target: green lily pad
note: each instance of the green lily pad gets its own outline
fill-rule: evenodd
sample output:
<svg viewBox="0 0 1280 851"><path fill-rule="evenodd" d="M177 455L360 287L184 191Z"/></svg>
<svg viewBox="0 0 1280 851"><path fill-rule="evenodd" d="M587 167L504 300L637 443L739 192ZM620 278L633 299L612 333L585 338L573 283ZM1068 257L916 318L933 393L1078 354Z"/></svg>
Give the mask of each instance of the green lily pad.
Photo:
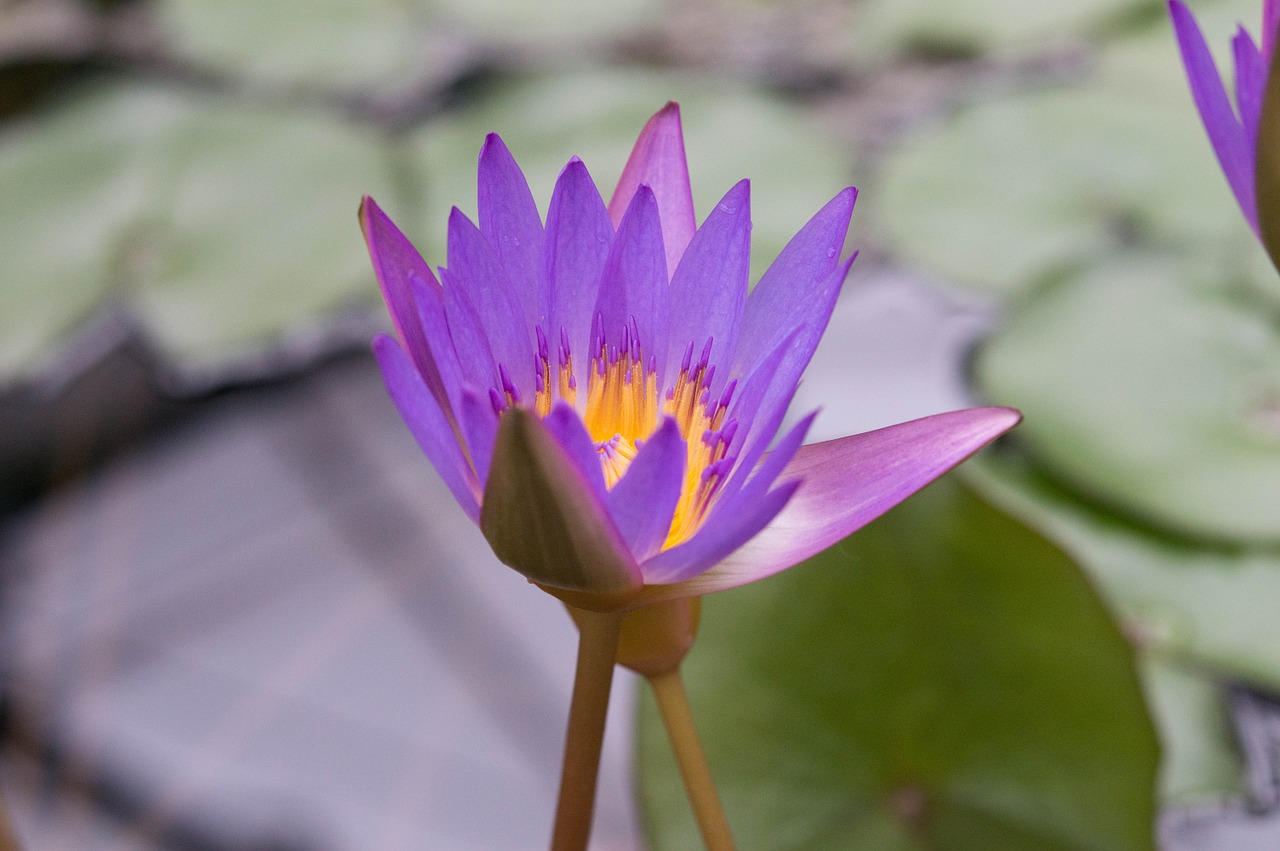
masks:
<svg viewBox="0 0 1280 851"><path fill-rule="evenodd" d="M183 0L163 0L156 5L160 28L171 40L174 52L190 61L246 77L291 84L322 84L347 89L379 83L389 84L431 61L429 32L423 8L399 0Z"/></svg>
<svg viewBox="0 0 1280 851"><path fill-rule="evenodd" d="M1171 806L1204 804L1242 798L1246 793L1244 761L1237 744L1225 696L1219 683L1202 672L1146 654L1142 667L1148 702L1159 732L1162 749L1160 776L1161 802Z"/></svg>
<svg viewBox="0 0 1280 851"><path fill-rule="evenodd" d="M174 51L186 60L258 81L345 90L411 85L484 52L478 46L488 40L532 41L571 45L572 41L619 34L660 18L661 6L656 0L618 0L607 4L586 0L543 0L535 4L517 4L496 0L201 0L163 0L156 5L160 26L172 42Z"/></svg>
<svg viewBox="0 0 1280 851"><path fill-rule="evenodd" d="M1076 81L1016 91L991 92L937 125L920 130L889 157L868 196L872 215L893 253L904 261L952 283L988 292L1017 293L1064 265L1093 259L1134 245L1175 246L1216 258L1263 290L1273 286L1274 272L1240 215L1206 139L1190 97L1172 33L1160 27L1155 32L1111 45L1095 66Z"/></svg>
<svg viewBox="0 0 1280 851"><path fill-rule="evenodd" d="M506 82L468 110L425 126L412 142L425 177L426 217L417 243L431 263L442 264L446 221L451 205L475 215L477 153L486 133L498 132L522 166L544 218L557 175L572 155L581 157L607 202L637 135L647 119L670 99L680 102L695 205L700 221L732 185L742 178L752 179L753 255L754 281L801 226L850 181L850 155L804 111L751 89L695 76L629 70L542 76Z"/></svg>
<svg viewBox="0 0 1280 851"><path fill-rule="evenodd" d="M0 212L7 224L0 236L0 384L29 375L73 328L108 299L127 304L165 351L193 369L233 359L283 334L296 335L315 328L319 317L375 295L354 213L363 192L388 193L392 184L387 152L377 135L321 116L255 108L153 86L92 87L48 114L0 134Z"/></svg>
<svg viewBox="0 0 1280 851"><path fill-rule="evenodd" d="M811 563L754 586L707 598L698 642L684 667L693 707L728 815L742 848L985 850L1152 849L1157 753L1155 733L1146 711L1131 649L1083 575L1060 550L1026 527L945 478ZM694 848L696 833L652 700L642 703L639 743L641 791L654 849Z"/></svg>
<svg viewBox="0 0 1280 851"><path fill-rule="evenodd" d="M985 396L1022 409L1026 418L1018 433L1040 462L1079 489L1177 534L1229 542L1280 543L1280 329L1262 305L1230 291L1230 276L1215 276L1210 266L1191 257L1152 255L1113 261L1070 275L1023 305L979 352L973 368Z"/></svg>
<svg viewBox="0 0 1280 851"><path fill-rule="evenodd" d="M1036 527L1071 554L1096 579L1135 641L1166 659L1175 660L1226 679L1243 680L1271 690L1280 689L1280 623L1275 616L1275 601L1280 598L1280 548L1235 548L1200 546L1145 530L1094 505L1081 502L1024 460L995 452L966 467L965 475L995 502Z"/></svg>
<svg viewBox="0 0 1280 851"><path fill-rule="evenodd" d="M1080 0L1070 3L1031 3L1014 0L917 0L908 4L897 0L864 0L853 32L859 54L877 50L881 45L894 44L948 53L973 54L992 52L1030 52L1072 38L1078 38L1113 21L1153 5L1149 0Z"/></svg>

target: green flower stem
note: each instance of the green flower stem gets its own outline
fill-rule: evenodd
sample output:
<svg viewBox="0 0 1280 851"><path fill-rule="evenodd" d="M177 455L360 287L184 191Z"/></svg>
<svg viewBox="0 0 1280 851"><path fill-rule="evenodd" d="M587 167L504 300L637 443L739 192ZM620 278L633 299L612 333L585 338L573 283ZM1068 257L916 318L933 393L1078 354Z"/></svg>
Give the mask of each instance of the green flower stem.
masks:
<svg viewBox="0 0 1280 851"><path fill-rule="evenodd" d="M563 766L551 846L552 851L585 851L590 836L598 771L610 693L623 614L577 610L574 614L580 633L578 658L569 717Z"/></svg>
<svg viewBox="0 0 1280 851"><path fill-rule="evenodd" d="M678 666L669 672L649 677L672 748L706 848L710 851L733 851L735 846L731 831L719 799L696 729Z"/></svg>

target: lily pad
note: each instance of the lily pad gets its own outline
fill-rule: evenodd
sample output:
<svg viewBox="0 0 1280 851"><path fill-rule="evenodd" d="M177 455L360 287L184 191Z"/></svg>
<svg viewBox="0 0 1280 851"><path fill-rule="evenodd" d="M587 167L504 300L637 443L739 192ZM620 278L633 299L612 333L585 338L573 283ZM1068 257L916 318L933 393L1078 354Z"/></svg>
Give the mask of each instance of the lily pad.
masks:
<svg viewBox="0 0 1280 851"><path fill-rule="evenodd" d="M389 84L429 61L429 32L423 9L402 0L185 0L163 0L156 5L160 26L172 42L174 51L187 60L242 76L286 84L317 84L346 89L378 83Z"/></svg>
<svg viewBox="0 0 1280 851"><path fill-rule="evenodd" d="M993 453L967 466L964 474L997 504L1033 525L1072 555L1097 581L1135 641L1165 659L1174 660L1225 679L1243 680L1273 691L1280 689L1280 623L1275 616L1275 601L1280 599L1280 548L1238 548L1199 546L1137 527L1123 518L1077 499L1022 458Z"/></svg>
<svg viewBox="0 0 1280 851"><path fill-rule="evenodd" d="M1031 3L1014 0L918 0L908 3L897 0L863 0L854 32L859 52L875 51L879 45L894 44L951 54L975 54L991 52L1027 53L1072 38L1079 38L1117 19L1154 5L1150 0L1080 0L1070 3Z"/></svg>
<svg viewBox="0 0 1280 851"><path fill-rule="evenodd" d="M425 175L426 210L424 236L418 243L430 262L442 263L446 219L453 204L472 215L475 209L477 152L487 132L498 132L520 162L544 217L556 177L572 155L583 159L607 202L641 126L670 99L680 102L695 203L700 221L731 186L744 177L752 180L753 281L802 225L851 180L849 164L852 158L825 129L799 108L748 88L696 76L631 70L541 76L503 83L468 110L425 126L412 143Z"/></svg>
<svg viewBox="0 0 1280 851"><path fill-rule="evenodd" d="M253 108L158 86L118 86L88 88L53 112L0 134L0 212L7 224L0 237L0 341L0 384L28 375L76 325L107 300L126 303L166 353L179 357L189 369L234 359L283 335L315 330L321 316L375 296L354 213L363 192L390 194L392 182L387 153L378 135L319 115Z"/></svg>
<svg viewBox="0 0 1280 851"><path fill-rule="evenodd" d="M730 821L743 848L996 850L1151 849L1158 750L1129 646L1087 580L1062 552L1032 530L985 503L950 479L944 479L808 564L767 581L706 599L701 634L684 668L693 707ZM654 849L693 848L697 835L652 700L642 703L639 746L641 790Z"/></svg>
<svg viewBox="0 0 1280 851"><path fill-rule="evenodd" d="M1162 749L1160 776L1161 801L1167 805L1188 806L1243 799L1246 792L1245 769L1222 687L1214 678L1192 668L1146 654L1142 667L1148 702L1159 732Z"/></svg>
<svg viewBox="0 0 1280 851"><path fill-rule="evenodd" d="M606 4L585 0L543 0L535 4L517 4L496 0L211 0L164 0L156 5L161 26L173 43L175 53L189 61L261 82L342 90L410 86L482 52L481 44L489 40L560 43L619 34L660 18L661 6L656 0L619 0Z"/></svg>
<svg viewBox="0 0 1280 851"><path fill-rule="evenodd" d="M891 251L905 262L957 285L1005 294L1023 291L1060 267L1138 245L1177 245L1218 259L1265 290L1275 274L1237 210L1192 105L1171 32L1160 31L1112 45L1079 79L1017 91L988 92L939 124L921 129L890 156L867 199Z"/></svg>
<svg viewBox="0 0 1280 851"><path fill-rule="evenodd" d="M1243 287L1194 257L1146 255L1108 262L1071 274L1024 304L980 350L975 361L975 376L986 397L1020 408L1027 417L1018 434L1043 465L1084 492L1178 535L1221 541L1280 545L1280 330L1263 304L1248 299Z"/></svg>

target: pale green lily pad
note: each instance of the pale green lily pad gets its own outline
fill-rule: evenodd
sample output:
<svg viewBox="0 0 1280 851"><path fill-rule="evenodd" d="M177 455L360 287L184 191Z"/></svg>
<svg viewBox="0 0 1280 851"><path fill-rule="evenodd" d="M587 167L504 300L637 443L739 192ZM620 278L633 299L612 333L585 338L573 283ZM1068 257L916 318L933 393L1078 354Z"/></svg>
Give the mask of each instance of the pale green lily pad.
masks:
<svg viewBox="0 0 1280 851"><path fill-rule="evenodd" d="M74 328L107 299L121 302L142 317L145 330L189 369L237 357L283 334L296 334L316 326L318 317L375 295L355 214L362 193L390 193L389 159L377 135L318 115L244 107L215 98L192 96L159 86L93 87L46 116L0 135L0 209L7 224L0 236L1 324L0 383L29 374Z"/></svg>
<svg viewBox="0 0 1280 851"><path fill-rule="evenodd" d="M1142 665L1143 678L1149 705L1160 735L1162 754L1160 773L1161 801L1167 805L1201 805L1241 798L1246 794L1245 767L1235 736L1225 694L1220 684L1204 673L1148 654Z"/></svg>
<svg viewBox="0 0 1280 851"><path fill-rule="evenodd" d="M694 711L727 812L741 848L888 849L1111 851L1151 848L1158 752L1130 648L1086 579L1060 549L945 478L814 561L758 584L706 598L699 638L684 667ZM642 703L639 748L641 789L649 835L655 850L697 847L695 828L651 699Z"/></svg>
<svg viewBox="0 0 1280 851"><path fill-rule="evenodd" d="M756 91L704 78L629 70L538 77L506 83L472 108L448 120L427 124L412 141L426 176L427 211L423 227L413 229L414 239L431 264L443 265L447 213L455 204L474 218L476 203L476 166L478 152L487 132L498 132L521 165L544 217L557 174L573 155L582 158L607 202L638 133L649 117L671 99L680 102L698 223L730 187L743 177L752 179L753 281L803 224L851 181L850 155L804 111Z"/></svg>
<svg viewBox="0 0 1280 851"><path fill-rule="evenodd" d="M948 53L971 54L991 52L1027 53L1082 36L1154 5L1150 0L1078 0L1068 3L1024 2L1010 0L863 0L853 30L856 57L881 50L883 45L900 45Z"/></svg>
<svg viewBox="0 0 1280 851"><path fill-rule="evenodd" d="M973 369L986 397L1022 409L1026 418L1018 433L1040 462L1082 491L1175 533L1227 542L1280 543L1280 330L1263 306L1239 295L1193 258L1145 256L1110 262L1069 276L1025 303L979 351Z"/></svg>
<svg viewBox="0 0 1280 851"><path fill-rule="evenodd" d="M313 83L345 89L391 82L430 62L428 19L423 9L406 0L161 0L156 6L160 27L172 42L174 51L189 61L251 78L291 84Z"/></svg>
<svg viewBox="0 0 1280 851"><path fill-rule="evenodd" d="M1220 259L1227 268L1247 276L1259 290L1270 287L1274 273L1239 212L1212 153L1187 90L1172 33L1163 31L1116 44L1078 81L1007 93L992 93L962 109L941 124L921 129L886 160L882 174L868 193L869 212L893 253L906 263L957 285L1002 293L1017 292L1065 264L1087 261L1133 244L1182 246L1190 251Z"/></svg>
<svg viewBox="0 0 1280 851"><path fill-rule="evenodd" d="M1197 546L1140 529L1111 514L1072 498L1050 479L1018 458L994 453L967 467L966 473L992 500L1036 527L1069 552L1095 578L1126 624L1126 631L1138 642L1163 656L1272 690L1280 689L1280 621L1276 617L1276 600L1280 600L1280 549Z"/></svg>
<svg viewBox="0 0 1280 851"><path fill-rule="evenodd" d="M318 86L339 90L410 85L486 51L480 46L491 41L531 42L565 44L568 50L572 41L616 35L659 19L662 6L655 0L619 0L605 4L588 0L542 0L535 4L515 4L498 0L162 0L156 5L161 29L173 42L174 51L186 60L248 78L280 84Z"/></svg>

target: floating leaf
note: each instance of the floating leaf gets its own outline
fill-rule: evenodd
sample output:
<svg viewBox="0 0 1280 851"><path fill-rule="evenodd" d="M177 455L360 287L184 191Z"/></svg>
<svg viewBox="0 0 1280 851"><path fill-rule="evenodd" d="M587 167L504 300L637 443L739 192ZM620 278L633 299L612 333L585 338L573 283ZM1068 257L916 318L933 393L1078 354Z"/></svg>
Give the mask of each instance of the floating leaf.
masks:
<svg viewBox="0 0 1280 851"><path fill-rule="evenodd" d="M854 33L859 51L872 50L886 43L942 52L967 54L993 51L1026 53L1073 37L1078 38L1114 20L1150 5L1146 0L1077 0L1071 3L1031 3L1014 0L918 0L908 3L897 0L864 0Z"/></svg>
<svg viewBox="0 0 1280 851"><path fill-rule="evenodd" d="M1005 88L974 101L942 124L922 129L887 160L876 185L866 192L870 215L885 229L890 249L906 261L955 284L1006 294L1020 291L1065 264L1089 260L1134 244L1179 246L1219 259L1225 267L1269 287L1274 274L1248 228L1241 220L1192 105L1171 32L1159 29L1153 34L1112 46L1080 80L1010 93Z"/></svg>
<svg viewBox="0 0 1280 851"><path fill-rule="evenodd" d="M976 849L988 851L1151 849L1157 748L1128 645L1082 574L1062 552L1034 532L962 489L953 479L944 479L809 564L759 584L706 598L699 642L684 666L692 702L730 821L743 848ZM697 842L692 820L651 699L642 705L639 750L641 786L653 848L688 848Z"/></svg>
<svg viewBox="0 0 1280 851"><path fill-rule="evenodd" d="M1216 276L1211 265L1186 255L1136 257L1099 264L1044 290L1014 313L977 355L974 374L986 397L1023 409L1026 419L1018 434L1041 463L1087 493L1175 533L1223 541L1280 542L1280 331L1262 306L1231 290L1231 275Z"/></svg>
<svg viewBox="0 0 1280 851"><path fill-rule="evenodd" d="M991 453L966 467L966 476L976 481L994 501L1036 527L1069 552L1097 581L1120 615L1133 639L1162 657L1194 664L1197 668L1216 672L1221 678L1244 680L1272 690L1280 689L1280 622L1275 615L1275 601L1280 598L1280 549L1208 547L1158 535L1076 499L1022 459Z"/></svg>
<svg viewBox="0 0 1280 851"><path fill-rule="evenodd" d="M1191 805L1242 798L1246 791L1243 759L1237 744L1224 693L1219 683L1201 672L1163 660L1147 658L1142 667L1148 701L1159 732L1163 751L1160 772L1161 800L1168 805Z"/></svg>
<svg viewBox="0 0 1280 851"><path fill-rule="evenodd" d="M354 213L365 192L390 194L390 171L383 146L376 134L316 115L245 107L215 98L152 86L89 88L54 111L0 134L0 212L7 224L0 236L0 341L0 384L30 371L71 329L107 298L127 302L165 349L194 365L226 361L279 335L315 326L317 316L374 295Z"/></svg>

